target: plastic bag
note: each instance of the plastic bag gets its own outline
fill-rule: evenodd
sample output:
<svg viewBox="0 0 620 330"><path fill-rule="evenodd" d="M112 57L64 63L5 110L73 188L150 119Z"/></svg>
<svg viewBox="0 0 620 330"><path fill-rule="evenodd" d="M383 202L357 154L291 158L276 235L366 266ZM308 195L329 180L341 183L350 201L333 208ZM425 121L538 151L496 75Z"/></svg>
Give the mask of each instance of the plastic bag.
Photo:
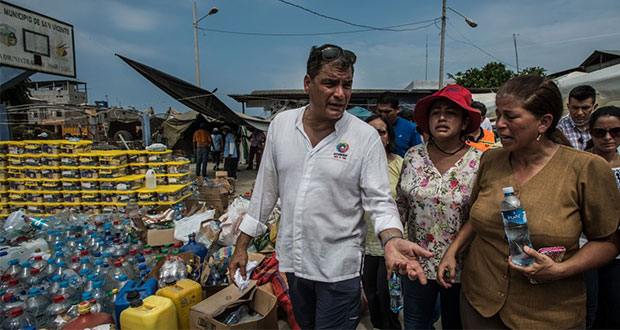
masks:
<svg viewBox="0 0 620 330"><path fill-rule="evenodd" d="M244 197L238 197L231 203L226 214L222 215L220 218L221 224L220 228L221 230L218 243L224 246L230 246L235 244L237 239L240 234L239 226L244 215L246 214L250 204L250 200Z"/></svg>

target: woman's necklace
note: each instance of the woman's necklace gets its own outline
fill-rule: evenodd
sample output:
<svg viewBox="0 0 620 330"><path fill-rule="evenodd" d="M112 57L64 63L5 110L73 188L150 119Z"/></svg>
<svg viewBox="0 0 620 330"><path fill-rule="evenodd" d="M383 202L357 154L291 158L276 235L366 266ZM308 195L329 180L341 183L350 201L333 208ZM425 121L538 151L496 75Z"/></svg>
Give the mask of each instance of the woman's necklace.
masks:
<svg viewBox="0 0 620 330"><path fill-rule="evenodd" d="M454 155L460 151L464 148L466 144L464 142L460 148L453 152L447 152L443 150L435 143L433 139L430 140L430 141L440 152L449 156L453 156Z"/></svg>

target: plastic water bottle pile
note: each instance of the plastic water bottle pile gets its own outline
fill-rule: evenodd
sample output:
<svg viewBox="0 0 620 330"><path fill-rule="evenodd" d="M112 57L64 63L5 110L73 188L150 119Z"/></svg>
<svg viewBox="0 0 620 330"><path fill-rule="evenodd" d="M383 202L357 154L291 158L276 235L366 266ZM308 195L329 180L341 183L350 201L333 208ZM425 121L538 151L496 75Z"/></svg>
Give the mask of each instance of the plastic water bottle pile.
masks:
<svg viewBox="0 0 620 330"><path fill-rule="evenodd" d="M103 214L90 217L67 210L46 219L29 217L20 211L12 213L0 229L0 329L22 329L32 326L38 328L57 329L78 316L78 303L89 302L91 313L102 312L112 314L117 293L130 281L141 281L161 258L165 259L160 281L162 288L167 280L178 281L188 277L187 266L175 255L193 247L184 247L182 243L163 247L157 251L142 243L131 226L128 216L117 214Z"/></svg>

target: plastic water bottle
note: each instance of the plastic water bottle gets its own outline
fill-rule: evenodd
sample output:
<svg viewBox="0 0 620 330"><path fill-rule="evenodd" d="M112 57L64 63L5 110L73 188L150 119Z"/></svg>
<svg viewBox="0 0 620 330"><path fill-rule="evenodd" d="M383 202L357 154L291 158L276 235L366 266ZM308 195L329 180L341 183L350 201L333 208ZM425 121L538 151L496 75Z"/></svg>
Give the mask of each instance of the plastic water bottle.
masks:
<svg viewBox="0 0 620 330"><path fill-rule="evenodd" d="M2 329L11 330L16 330L25 329L30 326L34 326L35 324L34 319L27 315L25 315L23 310L20 306L11 310L9 315L8 315L6 320L2 324Z"/></svg>
<svg viewBox="0 0 620 330"><path fill-rule="evenodd" d="M36 323L36 327L43 327L47 321L44 320L45 310L48 305L49 305L50 301L46 296L42 294L38 288L34 288L29 290L28 297L25 302L26 306L25 312L34 318Z"/></svg>
<svg viewBox="0 0 620 330"><path fill-rule="evenodd" d="M230 313L225 319L223 323L227 325L231 325L239 323L245 316L249 315L249 309L247 305L242 305L236 310Z"/></svg>
<svg viewBox="0 0 620 330"><path fill-rule="evenodd" d="M522 266L528 266L533 263L534 258L526 254L523 249L526 245L532 248L526 214L521 206L520 200L515 196L513 187L503 187L504 198L501 203L500 209L502 215L505 232L509 243L509 248L513 263Z"/></svg>
<svg viewBox="0 0 620 330"><path fill-rule="evenodd" d="M71 305L62 295L57 295L53 297L53 304L48 305L45 310L45 317L47 321L46 325L48 329L59 329L68 322L63 315L68 311Z"/></svg>
<svg viewBox="0 0 620 330"><path fill-rule="evenodd" d="M391 276L388 282L388 286L390 298L390 307L393 313L397 313L401 311L403 307L402 293L401 284L401 280L400 275L393 271Z"/></svg>

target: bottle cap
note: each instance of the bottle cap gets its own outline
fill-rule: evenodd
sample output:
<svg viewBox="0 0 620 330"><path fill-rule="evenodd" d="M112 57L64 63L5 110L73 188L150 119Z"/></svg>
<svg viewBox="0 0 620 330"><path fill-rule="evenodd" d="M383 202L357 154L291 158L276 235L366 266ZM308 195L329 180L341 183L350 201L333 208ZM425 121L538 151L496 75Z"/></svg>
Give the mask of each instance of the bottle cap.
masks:
<svg viewBox="0 0 620 330"><path fill-rule="evenodd" d="M41 256L35 256L34 259L35 261L39 261L43 259L42 258Z"/></svg>
<svg viewBox="0 0 620 330"><path fill-rule="evenodd" d="M4 296L3 294L2 301L6 303L10 302L11 298L15 297L14 296L13 294L5 294Z"/></svg>
<svg viewBox="0 0 620 330"><path fill-rule="evenodd" d="M80 252L80 256L85 256L89 254L89 251L85 250L84 250Z"/></svg>
<svg viewBox="0 0 620 330"><path fill-rule="evenodd" d="M10 266L14 265L18 265L19 263L19 259L13 259L9 261L8 265ZM7 251L2 251L5 252Z"/></svg>
<svg viewBox="0 0 620 330"><path fill-rule="evenodd" d="M33 288L29 290L28 295L31 296L35 296L40 294L40 290L37 288Z"/></svg>
<svg viewBox="0 0 620 330"><path fill-rule="evenodd" d="M54 295L53 301L54 303L58 303L63 301L65 300L64 296L60 295L56 295L55 297Z"/></svg>
<svg viewBox="0 0 620 330"><path fill-rule="evenodd" d="M35 275L39 273L40 271L40 269L34 268L36 269L31 269L30 272L31 275Z"/></svg>
<svg viewBox="0 0 620 330"><path fill-rule="evenodd" d="M119 278L120 281L126 281L127 279L127 275L123 274L124 275L120 275Z"/></svg>
<svg viewBox="0 0 620 330"><path fill-rule="evenodd" d="M132 290L134 291L129 291L127 294L127 298L128 300L132 300L140 298L140 295L138 291Z"/></svg>
<svg viewBox="0 0 620 330"><path fill-rule="evenodd" d="M88 300L92 299L92 294L89 290L88 292L84 292L82 295L82 300Z"/></svg>
<svg viewBox="0 0 620 330"><path fill-rule="evenodd" d="M10 315L11 317L15 317L23 314L23 310L22 307L16 307L11 310Z"/></svg>
<svg viewBox="0 0 620 330"><path fill-rule="evenodd" d="M8 274L3 274L2 277L1 281L3 282L8 281L11 277L11 275L7 273Z"/></svg>
<svg viewBox="0 0 620 330"><path fill-rule="evenodd" d="M502 190L505 195L508 194L514 194L514 189L511 185L510 187L506 187L502 188Z"/></svg>
<svg viewBox="0 0 620 330"><path fill-rule="evenodd" d="M89 302L87 301L83 301L85 302L81 302L78 306L78 313L81 314L85 314L90 312L90 307L91 307Z"/></svg>
<svg viewBox="0 0 620 330"><path fill-rule="evenodd" d="M130 300L130 307L137 308L135 307L139 307L143 305L143 303L142 299L138 298L136 299L134 299Z"/></svg>
<svg viewBox="0 0 620 330"><path fill-rule="evenodd" d="M8 283L8 286L11 287L18 285L19 285L19 280L17 279L10 279Z"/></svg>

